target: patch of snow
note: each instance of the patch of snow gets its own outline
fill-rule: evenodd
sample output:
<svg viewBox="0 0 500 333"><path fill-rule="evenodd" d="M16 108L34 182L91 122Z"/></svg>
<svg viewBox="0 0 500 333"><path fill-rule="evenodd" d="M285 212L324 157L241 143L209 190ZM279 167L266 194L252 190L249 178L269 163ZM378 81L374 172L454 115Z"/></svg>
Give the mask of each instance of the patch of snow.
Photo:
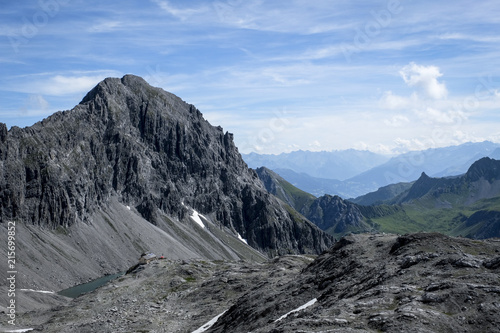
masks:
<svg viewBox="0 0 500 333"><path fill-rule="evenodd" d="M314 258L308 257L304 255L291 255L291 256L304 259L308 261L314 261Z"/></svg>
<svg viewBox="0 0 500 333"><path fill-rule="evenodd" d="M276 320L274 321L277 322L285 318L289 315L293 313L298 312L306 308L311 306L317 302L317 298L314 299L299 307L287 313Z"/></svg>
<svg viewBox="0 0 500 333"><path fill-rule="evenodd" d="M214 325L217 321L227 310L225 311L213 318L208 322L196 330L191 333L202 333L206 331Z"/></svg>
<svg viewBox="0 0 500 333"><path fill-rule="evenodd" d="M237 235L238 239L242 241L243 242L248 245L247 240L242 238L242 237L238 232Z"/></svg>
<svg viewBox="0 0 500 333"><path fill-rule="evenodd" d="M193 212L191 216L190 215L191 219L192 219L203 228L205 228L205 226L202 221L200 217L200 216L203 217L203 215L199 214L197 211L193 210Z"/></svg>
<svg viewBox="0 0 500 333"><path fill-rule="evenodd" d="M20 291L36 292L39 293L54 294L56 293L53 291L36 290L30 289L20 289Z"/></svg>
<svg viewBox="0 0 500 333"><path fill-rule="evenodd" d="M126 208L129 210L131 210L130 206L127 205Z"/></svg>
<svg viewBox="0 0 500 333"><path fill-rule="evenodd" d="M2 330L2 332L26 332L31 331L34 329L32 328L28 328L26 329L20 329L6 330Z"/></svg>

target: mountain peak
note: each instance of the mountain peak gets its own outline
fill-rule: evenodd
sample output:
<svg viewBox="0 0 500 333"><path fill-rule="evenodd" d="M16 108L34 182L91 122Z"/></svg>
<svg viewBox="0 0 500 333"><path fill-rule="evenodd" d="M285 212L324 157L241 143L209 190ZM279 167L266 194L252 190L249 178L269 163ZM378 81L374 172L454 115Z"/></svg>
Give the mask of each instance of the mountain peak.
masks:
<svg viewBox="0 0 500 333"><path fill-rule="evenodd" d="M117 78L111 77L106 78L100 82L91 90L87 93L80 103L80 104L84 104L94 99L98 95L113 95L119 91L126 89L132 90L136 93L147 91L156 90L166 92L159 88L154 88L146 81L141 77L131 74L127 74L121 78Z"/></svg>
<svg viewBox="0 0 500 333"><path fill-rule="evenodd" d="M421 197L430 191L439 181L438 179L429 177L425 172L422 172L421 175L409 189L407 195L403 199L403 201L409 201L413 199L416 199Z"/></svg>
<svg viewBox="0 0 500 333"><path fill-rule="evenodd" d="M425 180L431 178L424 172L422 172L420 178L419 176L419 180Z"/></svg>
<svg viewBox="0 0 500 333"><path fill-rule="evenodd" d="M468 170L466 174L467 180L472 181L476 181L482 178L486 179L490 182L500 179L500 161L487 157L483 157L472 164Z"/></svg>
<svg viewBox="0 0 500 333"><path fill-rule="evenodd" d="M221 225L240 234L252 246L265 252L273 248L273 255L280 251L319 253L331 243L332 238L324 234L311 223L295 220L277 200L269 196L253 171L249 170L235 146L232 136L207 122L197 108L163 89L150 86L143 78L127 74L121 78L107 78L95 86L71 112L60 112L31 127L19 130L19 135L5 135L0 127L0 164L5 161L4 176L0 181L0 217L53 228L70 226L92 220L94 215L106 208L112 198L132 207L146 220L156 225L162 223L165 216L173 220L184 221L189 218L192 210L211 216Z"/></svg>

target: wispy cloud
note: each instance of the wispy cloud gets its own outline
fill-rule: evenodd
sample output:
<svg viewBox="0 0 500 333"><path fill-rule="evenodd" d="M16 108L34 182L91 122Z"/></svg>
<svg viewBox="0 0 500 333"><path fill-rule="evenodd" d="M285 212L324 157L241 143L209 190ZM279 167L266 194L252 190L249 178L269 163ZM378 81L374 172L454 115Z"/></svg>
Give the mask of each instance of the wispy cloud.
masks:
<svg viewBox="0 0 500 333"><path fill-rule="evenodd" d="M114 31L123 26L123 23L118 21L104 21L95 24L88 28L88 31L92 33L99 33L110 32Z"/></svg>
<svg viewBox="0 0 500 333"><path fill-rule="evenodd" d="M91 72L67 73L39 73L31 76L27 83L17 78L12 78L9 87L5 87L2 89L8 89L12 91L40 95L61 96L79 94L83 94L87 92L103 79L107 77L113 77L120 76L121 73L114 71L102 71L98 72L92 71Z"/></svg>
<svg viewBox="0 0 500 333"><path fill-rule="evenodd" d="M171 4L171 2L166 0L153 0L160 8L170 15L183 21L206 14L211 11L210 6L204 5L196 5L196 7L185 7L187 6L182 7L175 5ZM185 3L182 4L185 5Z"/></svg>

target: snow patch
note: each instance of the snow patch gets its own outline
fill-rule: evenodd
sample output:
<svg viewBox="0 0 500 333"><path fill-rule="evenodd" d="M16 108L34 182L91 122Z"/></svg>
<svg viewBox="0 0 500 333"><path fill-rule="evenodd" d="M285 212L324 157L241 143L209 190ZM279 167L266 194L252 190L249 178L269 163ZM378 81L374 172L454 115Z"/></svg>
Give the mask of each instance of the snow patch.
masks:
<svg viewBox="0 0 500 333"><path fill-rule="evenodd" d="M314 299L299 307L287 313L276 320L274 321L277 322L285 318L289 315L293 313L298 312L311 306L317 302L317 298Z"/></svg>
<svg viewBox="0 0 500 333"><path fill-rule="evenodd" d="M214 325L217 321L227 310L225 311L213 318L202 326L196 330L191 333L202 333L206 331Z"/></svg>
<svg viewBox="0 0 500 333"><path fill-rule="evenodd" d="M2 332L26 332L31 331L34 329L32 328L28 328L26 329L20 329L6 330L2 330Z"/></svg>
<svg viewBox="0 0 500 333"><path fill-rule="evenodd" d="M238 232L237 235L238 239L242 241L243 242L248 245L247 240L242 238L242 237Z"/></svg>
<svg viewBox="0 0 500 333"><path fill-rule="evenodd" d="M130 206L127 205L126 208L129 210L131 210Z"/></svg>
<svg viewBox="0 0 500 333"><path fill-rule="evenodd" d="M204 217L203 218L205 217L197 212L198 211L193 210L193 212L191 216L190 216L192 220L198 224L203 228L205 228L205 226L202 221L200 217Z"/></svg>
<svg viewBox="0 0 500 333"><path fill-rule="evenodd" d="M56 293L53 291L36 290L30 289L20 289L20 291L36 292L39 293L54 294Z"/></svg>

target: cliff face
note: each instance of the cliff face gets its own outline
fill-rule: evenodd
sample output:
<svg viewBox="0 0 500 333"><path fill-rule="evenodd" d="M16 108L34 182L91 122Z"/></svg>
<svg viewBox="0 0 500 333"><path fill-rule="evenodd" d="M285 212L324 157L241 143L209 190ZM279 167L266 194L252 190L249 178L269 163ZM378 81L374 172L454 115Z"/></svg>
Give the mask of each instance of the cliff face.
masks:
<svg viewBox="0 0 500 333"><path fill-rule="evenodd" d="M2 222L13 220L49 228L68 227L81 222L92 223L93 214L115 197L123 204L134 208L145 219L156 225L160 225L164 215L179 221L186 220L194 209L221 225L238 233L253 247L268 253L303 252L319 253L332 243L331 238L306 221L293 219L280 202L265 192L254 171L248 169L234 144L231 134L209 124L194 106L167 92L149 85L139 77L128 75L121 79L109 78L100 83L71 111L59 112L30 127L22 129L15 127L8 132L3 124L0 129L0 214Z"/></svg>
<svg viewBox="0 0 500 333"><path fill-rule="evenodd" d="M301 213L323 230L325 230L331 234L342 235L351 232L356 232L369 230L369 228L364 222L364 218L359 209L356 205L337 196L324 195L313 202L309 207L305 207L300 210Z"/></svg>

